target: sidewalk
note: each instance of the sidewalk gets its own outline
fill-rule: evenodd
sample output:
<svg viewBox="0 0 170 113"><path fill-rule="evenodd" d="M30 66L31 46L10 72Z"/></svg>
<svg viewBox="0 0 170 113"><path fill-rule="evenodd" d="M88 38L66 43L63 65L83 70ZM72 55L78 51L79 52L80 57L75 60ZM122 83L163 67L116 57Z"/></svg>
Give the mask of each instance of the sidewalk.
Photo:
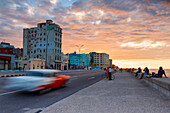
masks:
<svg viewBox="0 0 170 113"><path fill-rule="evenodd" d="M120 73L118 71L115 75L115 80L107 81L109 80L103 80L74 94L44 109L41 113L170 113L170 100L165 96L156 90L150 87L142 81L133 77L130 73L124 72Z"/></svg>

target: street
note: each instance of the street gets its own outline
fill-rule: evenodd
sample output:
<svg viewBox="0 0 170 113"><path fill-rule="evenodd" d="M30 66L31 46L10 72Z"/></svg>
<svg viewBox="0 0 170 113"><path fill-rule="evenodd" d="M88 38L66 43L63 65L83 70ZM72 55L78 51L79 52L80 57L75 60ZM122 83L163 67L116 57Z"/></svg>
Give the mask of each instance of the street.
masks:
<svg viewBox="0 0 170 113"><path fill-rule="evenodd" d="M78 91L95 83L99 81L104 78L103 77L104 71L99 70L93 71L79 71L73 72L61 73L63 74L71 76L71 78L69 82L66 87L56 88L58 89L53 90L48 93L40 95L33 93L24 93L17 91L9 91L2 89L3 85L4 85L5 77L1 77L0 80L0 107L1 113L19 113L28 112L34 109L35 109L36 112L40 111L44 108L64 98L69 96Z"/></svg>

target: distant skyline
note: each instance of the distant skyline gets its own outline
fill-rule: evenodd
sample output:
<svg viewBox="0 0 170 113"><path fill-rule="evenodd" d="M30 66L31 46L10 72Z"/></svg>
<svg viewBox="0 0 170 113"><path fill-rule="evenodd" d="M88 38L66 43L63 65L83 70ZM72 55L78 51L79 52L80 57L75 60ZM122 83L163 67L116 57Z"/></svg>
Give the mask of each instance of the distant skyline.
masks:
<svg viewBox="0 0 170 113"><path fill-rule="evenodd" d="M137 67L141 66L142 68L146 66L150 68L157 68L162 65L165 68L170 69L170 0L102 0L0 0L0 41L5 40L10 43L16 47L22 47L23 34L22 33L24 28L36 27L38 22L39 23L45 22L48 19L52 19L56 23L60 25L63 30L63 38L62 51L65 53L70 53L76 51L78 52L78 48L74 45L84 45L82 48L81 53L98 52L104 52L109 54L111 59L113 59L113 63L121 67Z"/></svg>

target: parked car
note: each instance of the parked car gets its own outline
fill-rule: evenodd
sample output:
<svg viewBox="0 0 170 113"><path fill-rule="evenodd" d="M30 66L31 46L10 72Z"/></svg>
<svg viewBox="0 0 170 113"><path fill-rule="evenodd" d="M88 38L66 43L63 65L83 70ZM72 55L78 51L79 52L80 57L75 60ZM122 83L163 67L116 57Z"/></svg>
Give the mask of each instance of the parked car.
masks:
<svg viewBox="0 0 170 113"><path fill-rule="evenodd" d="M26 75L24 76L15 77L11 77L7 78L6 85L6 87L4 88L11 89L21 89L21 91L30 92L35 92L44 93L49 91L55 88L61 87L61 86L65 85L68 81L70 77L71 76L61 75L58 73L62 71L57 70L45 69L36 69L32 70L26 71Z"/></svg>

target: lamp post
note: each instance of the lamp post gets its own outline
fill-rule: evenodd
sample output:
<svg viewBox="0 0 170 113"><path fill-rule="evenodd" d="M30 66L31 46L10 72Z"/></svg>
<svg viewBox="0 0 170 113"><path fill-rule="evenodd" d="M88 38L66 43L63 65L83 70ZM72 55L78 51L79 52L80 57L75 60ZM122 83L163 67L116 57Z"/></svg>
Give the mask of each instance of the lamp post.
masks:
<svg viewBox="0 0 170 113"><path fill-rule="evenodd" d="M75 46L79 48L79 66L80 64L80 52L81 48L85 45L77 45Z"/></svg>

